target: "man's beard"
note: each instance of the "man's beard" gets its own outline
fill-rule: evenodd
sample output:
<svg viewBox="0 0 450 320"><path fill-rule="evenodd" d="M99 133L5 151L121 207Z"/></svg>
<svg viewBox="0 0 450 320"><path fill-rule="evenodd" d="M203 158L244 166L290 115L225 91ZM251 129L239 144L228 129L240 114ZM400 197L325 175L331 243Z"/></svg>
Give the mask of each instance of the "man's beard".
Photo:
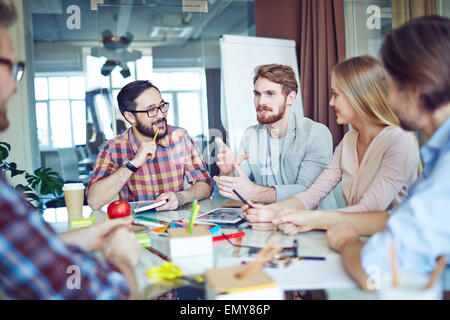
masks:
<svg viewBox="0 0 450 320"><path fill-rule="evenodd" d="M164 138L167 134L168 129L167 126L167 122L166 118L164 118L153 122L152 123L149 127L143 124L138 119L136 122L136 126L135 128L143 135L150 138L154 138L156 132L157 131L153 130L153 125L157 124L163 121L165 125L165 129L163 133L161 128L155 141L158 141Z"/></svg>
<svg viewBox="0 0 450 320"><path fill-rule="evenodd" d="M9 121L7 117L6 106L4 107L6 108L0 107L0 132L6 130L9 126Z"/></svg>
<svg viewBox="0 0 450 320"><path fill-rule="evenodd" d="M284 102L279 108L279 112L277 114L268 116L261 116L257 113L257 121L261 124L271 124L276 122L283 118L286 108L286 98ZM272 111L272 109L271 108L262 106L257 108L257 111L263 111L267 110L268 111Z"/></svg>

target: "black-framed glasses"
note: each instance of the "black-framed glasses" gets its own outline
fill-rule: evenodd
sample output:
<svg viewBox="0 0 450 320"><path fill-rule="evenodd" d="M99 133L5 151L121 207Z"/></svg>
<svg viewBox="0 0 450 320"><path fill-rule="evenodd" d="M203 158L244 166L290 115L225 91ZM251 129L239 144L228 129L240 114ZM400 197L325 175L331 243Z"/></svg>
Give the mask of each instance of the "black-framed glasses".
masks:
<svg viewBox="0 0 450 320"><path fill-rule="evenodd" d="M126 110L133 113L139 113L146 112L149 118L155 117L157 114L159 109L162 113L166 113L168 111L169 107L169 102L163 102L160 106L148 109L149 110Z"/></svg>
<svg viewBox="0 0 450 320"><path fill-rule="evenodd" d="M12 62L11 60L3 58L0 58L0 63L5 64L9 66L11 70L11 73L16 82L18 82L22 79L24 72L25 66L25 62L21 61L16 62Z"/></svg>

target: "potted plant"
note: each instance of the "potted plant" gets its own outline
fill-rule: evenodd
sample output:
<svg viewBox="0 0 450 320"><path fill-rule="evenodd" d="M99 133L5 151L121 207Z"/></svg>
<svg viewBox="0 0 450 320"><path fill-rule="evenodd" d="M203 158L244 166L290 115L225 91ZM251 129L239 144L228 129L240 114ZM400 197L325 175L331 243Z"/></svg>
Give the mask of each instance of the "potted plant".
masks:
<svg viewBox="0 0 450 320"><path fill-rule="evenodd" d="M27 184L20 183L14 186L16 190L23 193L24 197L28 200L30 204L37 208L42 207L43 205L42 200L47 196L51 196L52 199L61 197L63 193L62 188L64 182L57 172L52 171L50 168L43 168L41 167L37 169L31 174L23 170L18 169L16 163L6 161L11 151L11 145L5 142L0 142L0 169L4 171L5 175L8 171L10 173L11 179L17 176L25 174L25 179ZM64 201L62 198L57 205L64 206Z"/></svg>

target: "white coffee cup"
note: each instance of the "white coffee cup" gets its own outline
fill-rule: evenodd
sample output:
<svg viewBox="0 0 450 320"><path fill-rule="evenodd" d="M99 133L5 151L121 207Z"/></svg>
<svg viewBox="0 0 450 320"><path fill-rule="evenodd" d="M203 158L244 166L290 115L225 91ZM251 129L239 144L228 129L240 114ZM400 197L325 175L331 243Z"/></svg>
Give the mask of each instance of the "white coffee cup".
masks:
<svg viewBox="0 0 450 320"><path fill-rule="evenodd" d="M81 183L65 183L62 189L64 193L64 196L69 216L81 215L83 206L84 198L84 194L85 186Z"/></svg>

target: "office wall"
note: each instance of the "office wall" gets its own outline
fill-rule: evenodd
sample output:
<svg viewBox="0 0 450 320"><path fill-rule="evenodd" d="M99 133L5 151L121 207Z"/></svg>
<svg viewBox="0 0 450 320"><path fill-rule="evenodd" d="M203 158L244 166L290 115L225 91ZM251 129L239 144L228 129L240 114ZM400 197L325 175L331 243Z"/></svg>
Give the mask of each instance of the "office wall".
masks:
<svg viewBox="0 0 450 320"><path fill-rule="evenodd" d="M29 77L29 72L26 72L21 82L18 83L16 94L10 100L8 106L8 116L10 123L10 127L5 131L0 134L0 141L5 141L12 145L12 150L8 159L10 161L16 162L19 169L24 169L30 172L39 165L39 160L36 151L36 135L34 114L30 113L29 105L29 97L27 92ZM18 21L8 30L11 38L14 52L19 60L26 60L25 40L26 36L24 25L24 16L22 0L13 1L17 9L18 17ZM24 182L18 179L13 181L16 183Z"/></svg>
<svg viewBox="0 0 450 320"><path fill-rule="evenodd" d="M254 3L255 17L255 30L256 36L275 38L294 40L299 44L300 38L301 25L300 16L301 2L296 0L273 1L269 0L259 0ZM300 52L300 48L297 44L297 57L299 57Z"/></svg>

